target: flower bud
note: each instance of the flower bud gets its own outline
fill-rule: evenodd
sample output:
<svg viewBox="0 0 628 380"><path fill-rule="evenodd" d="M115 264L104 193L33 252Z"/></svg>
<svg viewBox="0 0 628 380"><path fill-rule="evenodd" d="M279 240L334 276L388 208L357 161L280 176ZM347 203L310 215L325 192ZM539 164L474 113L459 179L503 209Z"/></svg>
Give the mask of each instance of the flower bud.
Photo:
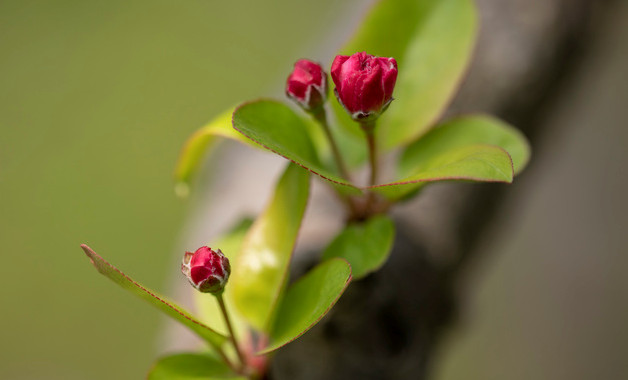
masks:
<svg viewBox="0 0 628 380"><path fill-rule="evenodd" d="M376 57L362 52L349 56L337 55L333 62L331 69L331 75L336 87L334 92L339 101L355 121L375 120L388 106L393 99L392 95L398 73L396 60L392 58Z"/></svg>
<svg viewBox="0 0 628 380"><path fill-rule="evenodd" d="M231 271L229 260L219 249L215 251L205 245L194 252L186 252L184 256L181 268L182 272L196 289L205 293L219 293L224 289Z"/></svg>
<svg viewBox="0 0 628 380"><path fill-rule="evenodd" d="M287 96L296 102L307 111L314 110L322 106L326 100L327 96L327 75L319 64L309 60L301 59L296 62L293 70L287 80L286 89Z"/></svg>

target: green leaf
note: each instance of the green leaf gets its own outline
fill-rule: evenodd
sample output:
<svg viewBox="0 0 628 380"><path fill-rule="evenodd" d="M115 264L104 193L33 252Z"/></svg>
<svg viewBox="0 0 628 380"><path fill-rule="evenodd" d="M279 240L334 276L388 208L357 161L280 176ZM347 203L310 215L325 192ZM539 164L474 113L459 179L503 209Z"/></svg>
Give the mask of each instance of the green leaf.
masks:
<svg viewBox="0 0 628 380"><path fill-rule="evenodd" d="M374 190L392 200L400 199L417 190L425 184L431 182L450 180L460 180L511 183L514 175L512 161L508 153L501 148L488 145L471 145L450 150L433 157L422 166L417 168L414 173L400 180L388 184L373 186Z"/></svg>
<svg viewBox="0 0 628 380"><path fill-rule="evenodd" d="M464 146L480 144L494 145L500 147L508 152L512 159L515 174L519 173L526 165L530 156L530 148L525 136L515 128L495 118L484 115L472 115L454 119L432 130L412 144L403 152L399 162L399 170L402 176L407 176L419 168L424 167L435 157Z"/></svg>
<svg viewBox="0 0 628 380"><path fill-rule="evenodd" d="M335 238L325 250L322 256L323 259L338 257L346 259L351 265L352 273L354 278L358 279L380 268L384 263L390 254L393 244L395 231L394 224L391 219L385 216L376 216L362 223L350 224Z"/></svg>
<svg viewBox="0 0 628 380"><path fill-rule="evenodd" d="M96 253L89 246L83 244L81 247L92 263L99 272L126 290L145 300L169 316L187 327L209 343L214 347L219 347L225 342L227 338L196 319L186 311L179 306L152 290L142 285L131 278L109 263Z"/></svg>
<svg viewBox="0 0 628 380"><path fill-rule="evenodd" d="M233 115L233 125L236 130L263 147L280 155L333 183L342 187L346 191L352 191L359 194L359 190L321 163L311 139L307 123L286 105L275 101L267 100L261 100L244 104L237 108Z"/></svg>
<svg viewBox="0 0 628 380"><path fill-rule="evenodd" d="M388 110L381 117L377 128L378 140L383 142L384 149L389 149L411 141L426 131L440 115L452 97L462 77L469 62L476 37L476 17L474 5L471 0L397 0L395 1L381 1L374 6L355 35L342 51L346 56L362 50L377 56L394 57L398 63L399 72L393 100ZM342 107L333 102L339 118L343 125L357 136L361 133L356 123L352 122Z"/></svg>
<svg viewBox="0 0 628 380"><path fill-rule="evenodd" d="M279 308L270 336L269 346L259 353L267 353L275 350L297 339L319 322L336 303L348 285L351 279L351 267L345 260L338 258L332 258L318 265L308 273L290 286Z"/></svg>
<svg viewBox="0 0 628 380"><path fill-rule="evenodd" d="M235 375L226 364L221 361L206 354L186 353L181 353L167 356L159 359L150 370L146 380L216 380L221 379L246 380L246 377Z"/></svg>
<svg viewBox="0 0 628 380"><path fill-rule="evenodd" d="M246 235L253 222L251 219L244 219L222 237L211 242L208 242L208 246L219 249L227 256L231 263L235 263ZM212 327L222 334L227 335L228 331L226 326L217 301L215 297L201 292L194 291L196 304L201 321ZM225 288L223 295L224 300L232 322L238 340L242 340L246 331L247 327L242 317L234 306L233 299L233 286L229 285L234 279L230 279L228 284Z"/></svg>
<svg viewBox="0 0 628 380"><path fill-rule="evenodd" d="M462 180L508 182L512 182L512 163L508 153L497 147L465 144L454 144L450 147L444 141L441 145L443 149L426 149L423 137L415 143L418 148L409 153L404 166L410 168L401 178L390 183L376 185L372 188L393 200L402 198L421 187L423 183L447 180ZM315 150L308 137L306 124L288 107L280 103L272 101L259 101L245 104L236 110L233 117L234 127L247 136L261 145L343 188L358 192L360 188L346 182L321 164L318 160ZM518 163L526 155L516 150L512 151L517 153ZM437 152L428 157L421 154L422 150ZM435 139L434 145L439 146L441 140ZM511 144L507 146L512 148L517 146Z"/></svg>
<svg viewBox="0 0 628 380"><path fill-rule="evenodd" d="M180 195L186 195L188 191L191 179L199 167L203 159L213 146L223 138L228 138L257 147L232 128L231 119L233 107L215 118L206 125L194 133L186 142L180 154L176 168L175 175L177 193Z"/></svg>
<svg viewBox="0 0 628 380"><path fill-rule="evenodd" d="M286 282L288 267L306 206L309 193L309 173L296 165L290 164L277 184L273 198L262 215L254 222L247 235L241 251L232 266L232 272L229 287L232 287L232 296L235 306L243 317L256 329L267 332L272 321L277 303L280 298Z"/></svg>

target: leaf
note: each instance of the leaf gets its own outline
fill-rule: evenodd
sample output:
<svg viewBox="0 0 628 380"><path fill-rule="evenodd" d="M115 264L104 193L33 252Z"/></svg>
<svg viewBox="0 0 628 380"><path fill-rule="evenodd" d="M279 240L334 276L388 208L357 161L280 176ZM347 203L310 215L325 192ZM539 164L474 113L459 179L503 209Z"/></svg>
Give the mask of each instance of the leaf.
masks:
<svg viewBox="0 0 628 380"><path fill-rule="evenodd" d="M242 105L234 112L233 121L234 127L246 136L259 143L268 149L286 158L344 189L359 192L360 188L345 181L320 164L313 146L309 140L305 123L288 107L280 103L272 101L258 101ZM512 164L507 152L492 146L470 146L462 144L441 151L424 162L419 158L409 158L408 165L415 159L420 165L415 167L399 179L392 182L369 187L393 200L402 198L421 187L422 183L449 180L462 180L508 182L512 182ZM415 144L422 144L421 139Z"/></svg>
<svg viewBox="0 0 628 380"><path fill-rule="evenodd" d="M233 129L231 123L231 116L233 112L233 107L219 115L203 127L195 132L186 142L180 154L176 168L175 175L177 193L181 195L186 195L192 178L204 158L211 148L223 138L229 138L252 146L256 146Z"/></svg>
<svg viewBox="0 0 628 380"><path fill-rule="evenodd" d="M145 300L169 316L187 327L209 343L214 347L219 347L224 343L227 338L196 319L178 305L139 283L134 280L106 261L89 247L83 244L81 247L99 273L102 274L126 290Z"/></svg>
<svg viewBox="0 0 628 380"><path fill-rule="evenodd" d="M186 353L180 353L160 358L153 366L150 370L146 380L214 380L223 379L246 380L246 377L239 376L233 373L229 367L221 361L206 354Z"/></svg>
<svg viewBox="0 0 628 380"><path fill-rule="evenodd" d="M277 184L273 198L262 215L254 222L247 235L241 251L232 266L232 272L230 283L234 304L242 316L256 329L267 332L272 321L276 306L286 282L288 268L309 195L309 173L296 165L290 164Z"/></svg>
<svg viewBox="0 0 628 380"><path fill-rule="evenodd" d="M450 180L460 180L511 183L514 175L512 161L508 153L501 148L488 145L471 145L453 149L433 157L422 166L416 169L414 173L400 180L387 184L371 187L377 192L393 200L398 200L415 191L427 183L432 182Z"/></svg>
<svg viewBox="0 0 628 380"><path fill-rule="evenodd" d="M377 131L379 141L383 141L383 149L389 149L411 141L423 133L440 115L452 97L462 77L469 62L476 37L476 17L474 5L471 0L398 0L377 2L363 22L360 28L342 52L348 55L361 51L378 56L393 57L398 61L399 73L395 90L393 95L395 99L380 119ZM362 132L337 102L333 102L334 106L342 125L357 136Z"/></svg>
<svg viewBox="0 0 628 380"><path fill-rule="evenodd" d="M208 246L220 249L230 261L231 263L235 263L246 235L253 222L251 219L245 219L240 222L221 238L207 244ZM195 291L195 298L200 320L213 328L227 336L228 331L226 326L217 301L213 296ZM241 340L246 330L245 322L234 306L233 301L233 286L229 286L233 279L231 278L223 293L223 298L227 307L238 340Z"/></svg>
<svg viewBox="0 0 628 380"><path fill-rule="evenodd" d="M277 316L270 334L270 345L258 354L264 354L275 350L295 340L301 336L322 319L336 303L348 285L351 279L351 267L345 260L338 258L332 258L318 265L295 283L289 287L277 313Z"/></svg>
<svg viewBox="0 0 628 380"><path fill-rule="evenodd" d="M434 157L458 148L470 145L483 144L499 146L510 154L513 161L514 173L518 174L526 165L530 156L530 148L525 136L515 128L493 117L484 115L472 115L454 119L432 130L412 144L403 152L399 162L399 170L402 176L409 175L416 170L427 165Z"/></svg>
<svg viewBox="0 0 628 380"><path fill-rule="evenodd" d="M330 244L325 250L322 256L323 259L329 259L335 257L344 258L350 263L353 277L358 279L380 268L387 259L391 251L393 244L395 231L394 224L391 219L385 216L376 216L363 223L348 225Z"/></svg>
<svg viewBox="0 0 628 380"><path fill-rule="evenodd" d="M233 125L236 130L263 147L281 156L335 184L346 190L359 194L359 190L321 163L311 139L307 124L287 106L279 102L268 100L261 100L243 104L237 108L233 115Z"/></svg>

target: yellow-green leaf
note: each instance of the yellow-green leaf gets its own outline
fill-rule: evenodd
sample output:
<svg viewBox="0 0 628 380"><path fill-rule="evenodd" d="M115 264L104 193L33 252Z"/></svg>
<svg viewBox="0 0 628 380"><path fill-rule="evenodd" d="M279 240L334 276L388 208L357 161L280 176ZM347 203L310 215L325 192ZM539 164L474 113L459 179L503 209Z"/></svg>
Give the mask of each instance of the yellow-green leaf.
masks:
<svg viewBox="0 0 628 380"><path fill-rule="evenodd" d="M455 148L433 157L422 166L416 168L413 173L399 180L387 184L374 186L374 190L392 200L400 199L417 190L428 182L455 180L511 183L514 175L512 160L507 152L499 147L487 145L471 145Z"/></svg>
<svg viewBox="0 0 628 380"><path fill-rule="evenodd" d="M526 138L520 131L498 119L485 115L471 115L453 119L433 129L413 143L403 152L399 162L399 171L402 176L407 176L419 169L428 165L429 161L435 157L462 147L480 144L492 145L500 147L509 153L512 159L515 175L522 171L528 162L530 155L530 149Z"/></svg>
<svg viewBox="0 0 628 380"><path fill-rule="evenodd" d="M360 194L358 188L342 178L335 172L321 163L315 146L312 141L311 134L308 129L308 124L290 108L282 103L270 100L261 100L244 104L237 108L233 115L233 125L236 130L263 147L289 160L334 184L339 190L345 193Z"/></svg>
<svg viewBox="0 0 628 380"><path fill-rule="evenodd" d="M248 232L241 250L233 264L229 287L232 287L232 298L239 313L256 329L267 332L271 323L277 303L280 298L287 279L288 267L309 195L309 172L294 164L290 164L277 184L273 197L266 209L258 218Z"/></svg>

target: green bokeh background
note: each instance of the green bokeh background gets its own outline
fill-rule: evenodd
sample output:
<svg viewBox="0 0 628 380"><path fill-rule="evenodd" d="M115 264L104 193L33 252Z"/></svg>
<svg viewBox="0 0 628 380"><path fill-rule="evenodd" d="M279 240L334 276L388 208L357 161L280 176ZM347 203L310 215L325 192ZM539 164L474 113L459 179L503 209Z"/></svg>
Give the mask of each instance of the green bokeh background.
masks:
<svg viewBox="0 0 628 380"><path fill-rule="evenodd" d="M78 247L84 241L140 281L162 291L172 273L171 254L182 225L186 204L173 195L172 174L178 152L187 136L214 115L238 101L280 92L293 61L308 53L308 48L320 43L316 32L337 21L337 9L346 5L332 0L314 1L113 0L101 1L68 0L43 1L1 0L0 5L0 233L3 260L0 271L0 379L141 379L155 357L156 333L161 321L157 312L97 275Z"/></svg>
<svg viewBox="0 0 628 380"><path fill-rule="evenodd" d="M169 293L167 279L178 274L173 255L189 204L174 197L172 175L178 152L186 138L213 116L237 102L266 95L280 96L286 75L295 59L307 56L327 63L371 0L0 0L0 301L0 380L56 380L143 379L159 348L158 332L164 320L156 310L126 293L93 271L78 245L86 242L134 278L165 293ZM610 29L599 36L589 61L561 96L562 102L544 124L552 133L544 144L535 145L533 163L512 187L512 202L503 207L497 233L487 237L483 248L492 253L469 288L464 318L437 356L437 379L555 379L627 378L628 331L625 327L628 293L625 227L628 223L626 133L627 63L628 6L620 1ZM351 12L351 4L359 4L360 11Z"/></svg>

